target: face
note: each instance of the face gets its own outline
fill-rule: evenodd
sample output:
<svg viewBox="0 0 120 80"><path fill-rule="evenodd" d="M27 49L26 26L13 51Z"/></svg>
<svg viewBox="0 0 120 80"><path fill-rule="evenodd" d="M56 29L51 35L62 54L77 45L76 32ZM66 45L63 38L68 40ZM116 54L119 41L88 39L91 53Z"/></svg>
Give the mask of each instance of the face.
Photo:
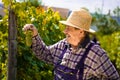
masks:
<svg viewBox="0 0 120 80"><path fill-rule="evenodd" d="M65 36L66 34L66 39L68 43L75 47L77 47L81 40L83 39L84 35L84 30L76 28L70 26L66 26L65 30L64 31Z"/></svg>

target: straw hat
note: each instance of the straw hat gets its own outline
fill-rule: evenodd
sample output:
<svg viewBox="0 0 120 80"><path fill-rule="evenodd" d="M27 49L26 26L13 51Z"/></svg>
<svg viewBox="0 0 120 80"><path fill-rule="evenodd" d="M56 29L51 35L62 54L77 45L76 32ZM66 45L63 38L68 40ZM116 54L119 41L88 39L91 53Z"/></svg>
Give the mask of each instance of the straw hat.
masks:
<svg viewBox="0 0 120 80"><path fill-rule="evenodd" d="M71 26L71 27L75 27L81 29L82 29L88 32L92 33L96 32L94 30L90 29L92 18L92 17L88 11L84 9L79 9L81 10L72 11L72 12L66 21L59 21L60 23Z"/></svg>

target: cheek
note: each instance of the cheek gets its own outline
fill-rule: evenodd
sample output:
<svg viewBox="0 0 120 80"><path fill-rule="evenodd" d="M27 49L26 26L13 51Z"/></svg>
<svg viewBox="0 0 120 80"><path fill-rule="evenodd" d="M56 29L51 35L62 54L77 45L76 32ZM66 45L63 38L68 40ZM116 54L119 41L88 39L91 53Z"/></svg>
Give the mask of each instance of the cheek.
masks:
<svg viewBox="0 0 120 80"><path fill-rule="evenodd" d="M79 39L80 38L80 34L76 33L77 34L73 34L72 37L76 39Z"/></svg>
<svg viewBox="0 0 120 80"><path fill-rule="evenodd" d="M77 43L75 42L79 42L79 36L75 35L71 35L71 37L67 40Z"/></svg>

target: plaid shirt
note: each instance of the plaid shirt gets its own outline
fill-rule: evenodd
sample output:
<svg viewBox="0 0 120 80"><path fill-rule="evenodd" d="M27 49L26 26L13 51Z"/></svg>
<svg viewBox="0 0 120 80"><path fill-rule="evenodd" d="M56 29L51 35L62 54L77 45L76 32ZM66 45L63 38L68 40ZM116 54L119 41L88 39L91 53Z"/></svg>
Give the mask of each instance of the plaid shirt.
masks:
<svg viewBox="0 0 120 80"><path fill-rule="evenodd" d="M88 54L84 63L85 63L84 73L83 78L85 80L87 80L93 76L95 76L99 78L101 79L99 80L120 80L119 74L118 73L113 65L109 59L107 55L103 49L98 45L94 45L94 47L93 45L90 51L89 49L89 54ZM39 58L39 59L48 63L51 63L55 65L57 62L59 58L59 57L62 53L62 52L67 44L68 45L69 45L66 40L67 39L64 39L60 41L55 44L50 46L46 46L44 42L42 40L39 35L33 37L32 49L34 52L37 58ZM91 41L84 47L80 47L77 51L73 51L70 46L67 46L67 49L64 55L61 63L60 64L68 67L72 69L75 69L77 64L80 60L85 51L85 50L87 47L92 41ZM62 79L59 80L64 80L61 75L57 75Z"/></svg>

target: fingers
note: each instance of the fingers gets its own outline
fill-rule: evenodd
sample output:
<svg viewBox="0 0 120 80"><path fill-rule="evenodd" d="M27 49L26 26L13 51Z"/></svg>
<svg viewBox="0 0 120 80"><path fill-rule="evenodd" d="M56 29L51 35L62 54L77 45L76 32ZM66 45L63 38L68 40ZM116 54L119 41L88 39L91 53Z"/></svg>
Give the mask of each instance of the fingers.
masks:
<svg viewBox="0 0 120 80"><path fill-rule="evenodd" d="M36 27L32 24L28 24L24 25L24 26L22 30L25 31L25 32L29 30L33 32L32 36L33 35L34 36L38 35L38 32Z"/></svg>
<svg viewBox="0 0 120 80"><path fill-rule="evenodd" d="M25 24L22 30L24 31L28 31L29 30L33 31L35 28L33 24Z"/></svg>

